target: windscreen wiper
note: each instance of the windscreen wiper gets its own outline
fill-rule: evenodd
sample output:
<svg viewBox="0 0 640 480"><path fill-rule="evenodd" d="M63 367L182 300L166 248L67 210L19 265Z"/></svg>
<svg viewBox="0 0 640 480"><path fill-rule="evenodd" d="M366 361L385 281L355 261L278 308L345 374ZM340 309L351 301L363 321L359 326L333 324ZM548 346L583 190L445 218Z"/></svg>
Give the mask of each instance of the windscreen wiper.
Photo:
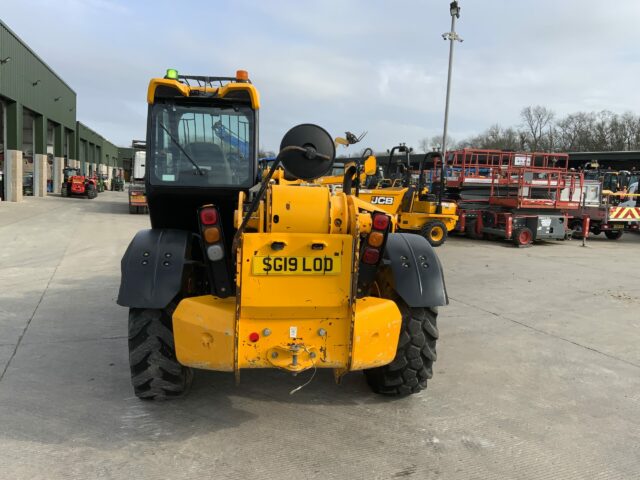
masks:
<svg viewBox="0 0 640 480"><path fill-rule="evenodd" d="M196 169L199 175L203 176L205 175L203 171L182 146L175 138L165 126L162 122L158 122L160 126L167 134L180 150L193 165Z"/></svg>

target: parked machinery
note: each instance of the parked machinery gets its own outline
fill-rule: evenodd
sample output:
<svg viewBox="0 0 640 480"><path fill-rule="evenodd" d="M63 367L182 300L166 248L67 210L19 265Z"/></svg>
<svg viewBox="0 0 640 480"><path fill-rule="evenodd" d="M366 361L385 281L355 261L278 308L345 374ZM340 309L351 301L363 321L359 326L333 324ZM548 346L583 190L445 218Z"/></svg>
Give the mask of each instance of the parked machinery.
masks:
<svg viewBox="0 0 640 480"><path fill-rule="evenodd" d="M111 191L124 191L125 182L121 172L119 172L112 177L110 187ZM115 173L115 168L114 171Z"/></svg>
<svg viewBox="0 0 640 480"><path fill-rule="evenodd" d="M148 208L145 185L146 142L139 140L132 140L132 147L134 151L132 173L129 185L129 190L128 194L129 200L129 213L133 214L140 213L148 213Z"/></svg>
<svg viewBox="0 0 640 480"><path fill-rule="evenodd" d="M431 194L425 185L425 172L433 167L435 157L442 156L437 152L430 152L420 159L417 172L412 169L410 157L411 149L403 144L391 148L389 159L386 166L377 166L375 157L370 149L366 149L361 162L356 161L345 163L343 169L346 175L351 170L350 177L358 197L397 217L398 228L404 231L421 234L434 247L442 245L446 240L448 233L454 229L458 219L456 204L451 201L443 201L442 196ZM321 182L325 184L335 183L339 177L333 171L333 176L322 178ZM347 139L354 138L356 142L360 139L347 132Z"/></svg>
<svg viewBox="0 0 640 480"><path fill-rule="evenodd" d="M440 168L433 168L431 179L434 188L446 192L447 197L455 199L458 203L460 219L455 230L474 238L502 238L510 240L517 246L527 246L536 240L551 239L563 240L570 235L569 221L577 212L583 195L584 181L582 173L568 171L568 158L567 154L543 153L525 153L467 149L448 153L444 177L439 174Z"/></svg>
<svg viewBox="0 0 640 480"><path fill-rule="evenodd" d="M26 172L23 176L23 187L22 185L23 192L23 196L33 196L34 194L34 173L32 172Z"/></svg>
<svg viewBox="0 0 640 480"><path fill-rule="evenodd" d="M243 70L234 77L181 76L169 69L165 78L151 80L147 97L149 108L146 183L152 229L139 231L124 254L118 304L129 307L129 343L131 378L136 396L146 399L168 398L186 393L194 367L235 373L237 379L244 368L277 368L296 374L309 369L332 368L338 380L349 371L363 370L373 391L400 396L421 391L431 377L438 334L436 325L437 307L448 303L440 262L428 242L419 236L395 233L393 219L388 213L345 192L332 192L330 187L309 183L329 172L336 152L331 137L322 128L307 124L293 128L283 138L278 156L260 182L257 162L259 94Z"/></svg>
<svg viewBox="0 0 640 480"><path fill-rule="evenodd" d="M61 197L80 196L85 196L89 199L93 199L97 197L97 187L95 178L90 178L81 174L80 169L72 167L65 167L63 170L63 181L61 189Z"/></svg>
<svg viewBox="0 0 640 480"><path fill-rule="evenodd" d="M622 237L624 230L638 231L640 219L640 207L636 206L638 196L635 192L637 184L631 193L618 193L604 192L602 183L597 180L586 180L583 198L579 210L575 213L575 217L570 222L574 237L581 238L584 234L584 217L589 217L589 232L597 236L603 232L608 239L617 240Z"/></svg>
<svg viewBox="0 0 640 480"><path fill-rule="evenodd" d="M602 192L605 196L614 193L623 193L629 190L633 184L638 182L639 172L635 171L621 170L615 170L609 169L605 170L597 169L584 169L585 179L594 180L598 180L602 185Z"/></svg>
<svg viewBox="0 0 640 480"><path fill-rule="evenodd" d="M429 152L420 159L417 172L412 170L410 158L411 149L403 145L392 147L389 159L389 164L386 171L389 175L374 187L360 190L359 197L381 208L390 213L398 216L398 226L401 230L414 233L418 233L428 240L431 245L435 247L442 245L446 240L449 232L455 228L458 219L456 202L450 201L443 201L442 196L431 193L425 184L425 170L432 168L435 158L439 158L442 154L438 152ZM406 160L392 163L396 151L404 155ZM385 188L380 187L386 183L392 185Z"/></svg>
<svg viewBox="0 0 640 480"><path fill-rule="evenodd" d="M97 183L97 189L98 193L101 193L108 189L108 184L109 180L107 174L99 173L98 173L95 178Z"/></svg>

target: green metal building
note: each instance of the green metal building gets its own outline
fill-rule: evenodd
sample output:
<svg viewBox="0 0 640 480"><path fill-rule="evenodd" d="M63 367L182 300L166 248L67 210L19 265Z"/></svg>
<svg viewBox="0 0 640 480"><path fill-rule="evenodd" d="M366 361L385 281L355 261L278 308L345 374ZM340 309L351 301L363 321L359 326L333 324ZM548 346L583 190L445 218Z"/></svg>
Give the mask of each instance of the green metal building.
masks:
<svg viewBox="0 0 640 480"><path fill-rule="evenodd" d="M123 168L125 181L129 181L131 174L133 166L134 149L130 147L118 147L118 164Z"/></svg>
<svg viewBox="0 0 640 480"><path fill-rule="evenodd" d="M80 167L84 174L103 173L110 175L121 174L122 165L118 160L118 148L100 135L76 120L76 92L59 76L5 24L0 20L0 200L21 201L24 193L45 197L48 189L59 193L62 182L62 171L65 166Z"/></svg>
<svg viewBox="0 0 640 480"><path fill-rule="evenodd" d="M122 169L122 164L118 160L118 147L107 140L99 134L80 122L76 122L76 142L75 150L83 172L90 175L95 172L108 174L110 178L114 175L113 169Z"/></svg>

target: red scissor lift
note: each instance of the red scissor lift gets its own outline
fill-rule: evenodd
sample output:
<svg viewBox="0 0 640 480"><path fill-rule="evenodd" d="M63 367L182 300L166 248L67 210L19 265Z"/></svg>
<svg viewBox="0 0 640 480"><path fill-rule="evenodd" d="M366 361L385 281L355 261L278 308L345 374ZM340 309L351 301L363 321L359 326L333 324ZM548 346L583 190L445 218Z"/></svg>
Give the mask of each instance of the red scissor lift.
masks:
<svg viewBox="0 0 640 480"><path fill-rule="evenodd" d="M458 202L459 220L455 230L475 238L502 238L513 241L517 246L526 246L538 239L565 239L570 232L568 225L573 212L579 208L584 185L583 174L568 171L568 154L504 152L497 150L464 149L447 153L445 196ZM432 178L439 189L439 166L435 164Z"/></svg>

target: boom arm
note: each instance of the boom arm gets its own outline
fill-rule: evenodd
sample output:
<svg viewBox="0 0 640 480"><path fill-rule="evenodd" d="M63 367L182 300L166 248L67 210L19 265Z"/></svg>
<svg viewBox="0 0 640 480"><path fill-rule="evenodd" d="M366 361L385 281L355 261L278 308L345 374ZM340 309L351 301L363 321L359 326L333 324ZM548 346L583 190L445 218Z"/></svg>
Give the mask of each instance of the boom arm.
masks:
<svg viewBox="0 0 640 480"><path fill-rule="evenodd" d="M240 154L245 157L245 158L249 156L250 150L250 143L246 141L241 140L238 135L234 134L228 127L224 126L221 122L217 122L213 127L215 133L225 142L237 147Z"/></svg>

